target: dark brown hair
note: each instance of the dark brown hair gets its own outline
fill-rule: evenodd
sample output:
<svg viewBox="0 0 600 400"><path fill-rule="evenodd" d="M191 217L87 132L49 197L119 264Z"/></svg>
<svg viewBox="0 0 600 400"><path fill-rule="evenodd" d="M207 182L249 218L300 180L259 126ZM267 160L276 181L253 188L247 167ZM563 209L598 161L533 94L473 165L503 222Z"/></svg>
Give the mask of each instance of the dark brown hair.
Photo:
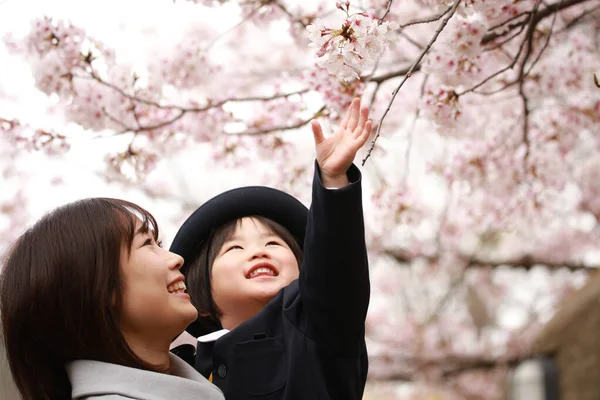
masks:
<svg viewBox="0 0 600 400"><path fill-rule="evenodd" d="M152 215L137 205L118 199L93 198L78 201L56 209L45 216L23 234L10 249L0 277L0 312L9 365L16 384L24 400L54 400L71 399L71 387L65 369L65 363L79 359L90 359L143 369L158 370L136 356L123 337L119 324L122 301L121 257L123 250L129 251L135 234L136 221L142 220L142 230L158 236L158 227Z"/></svg>
<svg viewBox="0 0 600 400"><path fill-rule="evenodd" d="M217 319L221 316L221 312L216 305L213 306L217 316L213 315L211 308L212 300L212 293L206 289L211 286L209 279L212 273L212 266L220 250L225 242L231 238L235 231L237 225L242 219L237 219L225 223L215 230L205 242L199 244L198 251L195 252L195 256L187 265L185 280L192 303L196 307L198 311L199 318L202 324L203 331L208 332L220 329L220 324ZM270 219L260 216L248 216L251 218L262 223L275 234L285 241L292 251L300 267L303 255L302 249L292 234L284 227L280 224Z"/></svg>

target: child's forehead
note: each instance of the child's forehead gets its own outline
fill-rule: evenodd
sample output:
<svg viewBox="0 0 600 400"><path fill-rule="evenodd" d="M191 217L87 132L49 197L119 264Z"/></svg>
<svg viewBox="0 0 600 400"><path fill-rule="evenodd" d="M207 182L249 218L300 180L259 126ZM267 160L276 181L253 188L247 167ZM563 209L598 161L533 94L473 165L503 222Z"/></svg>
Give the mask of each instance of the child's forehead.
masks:
<svg viewBox="0 0 600 400"><path fill-rule="evenodd" d="M269 224L257 217L245 217L238 219L235 227L234 234L243 232L268 233L277 235L276 231Z"/></svg>
<svg viewBox="0 0 600 400"><path fill-rule="evenodd" d="M245 217L238 219L236 225L236 230L241 229L244 227L248 226L250 224L254 226L254 227L266 229L271 230L269 226L268 226L262 221L257 217Z"/></svg>

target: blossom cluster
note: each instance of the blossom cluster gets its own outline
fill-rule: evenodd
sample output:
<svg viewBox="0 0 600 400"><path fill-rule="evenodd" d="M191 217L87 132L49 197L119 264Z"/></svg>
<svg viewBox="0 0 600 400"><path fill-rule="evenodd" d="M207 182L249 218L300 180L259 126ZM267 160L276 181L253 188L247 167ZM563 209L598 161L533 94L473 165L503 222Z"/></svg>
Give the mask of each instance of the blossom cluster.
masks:
<svg viewBox="0 0 600 400"><path fill-rule="evenodd" d="M330 28L323 23L318 21L308 26L309 38L311 42L309 46L317 49L318 66L327 69L329 74L348 82L359 79L361 74L369 67L377 62L389 45L394 30L398 29L398 24L394 22L382 21L376 16L361 12L350 14L350 6L349 2L342 4L338 2L338 8L346 12L346 18L338 29Z"/></svg>

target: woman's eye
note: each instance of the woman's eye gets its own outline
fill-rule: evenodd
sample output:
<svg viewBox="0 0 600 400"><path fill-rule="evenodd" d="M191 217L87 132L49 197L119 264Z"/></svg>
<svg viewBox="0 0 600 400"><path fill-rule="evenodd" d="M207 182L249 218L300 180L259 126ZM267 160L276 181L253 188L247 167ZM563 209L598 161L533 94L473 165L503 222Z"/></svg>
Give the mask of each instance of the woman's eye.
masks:
<svg viewBox="0 0 600 400"><path fill-rule="evenodd" d="M162 241L156 241L152 238L147 238L144 243L144 246L150 246L155 244L159 247L162 247Z"/></svg>

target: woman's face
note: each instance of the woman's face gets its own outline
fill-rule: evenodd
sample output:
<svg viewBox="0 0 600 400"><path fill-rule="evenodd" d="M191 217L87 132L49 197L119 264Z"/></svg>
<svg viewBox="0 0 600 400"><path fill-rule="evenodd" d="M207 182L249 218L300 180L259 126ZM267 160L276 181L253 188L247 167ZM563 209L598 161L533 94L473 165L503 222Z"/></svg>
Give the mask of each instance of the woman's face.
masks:
<svg viewBox="0 0 600 400"><path fill-rule="evenodd" d="M197 310L191 303L189 295L185 292L184 277L179 271L183 263L183 258L160 247L154 239L152 232L145 232L139 220L129 254L125 250L122 257L123 295L123 304L121 322L121 329L127 334L133 334L137 336L151 336L159 339L163 336L170 341L179 334L192 322L197 318Z"/></svg>

